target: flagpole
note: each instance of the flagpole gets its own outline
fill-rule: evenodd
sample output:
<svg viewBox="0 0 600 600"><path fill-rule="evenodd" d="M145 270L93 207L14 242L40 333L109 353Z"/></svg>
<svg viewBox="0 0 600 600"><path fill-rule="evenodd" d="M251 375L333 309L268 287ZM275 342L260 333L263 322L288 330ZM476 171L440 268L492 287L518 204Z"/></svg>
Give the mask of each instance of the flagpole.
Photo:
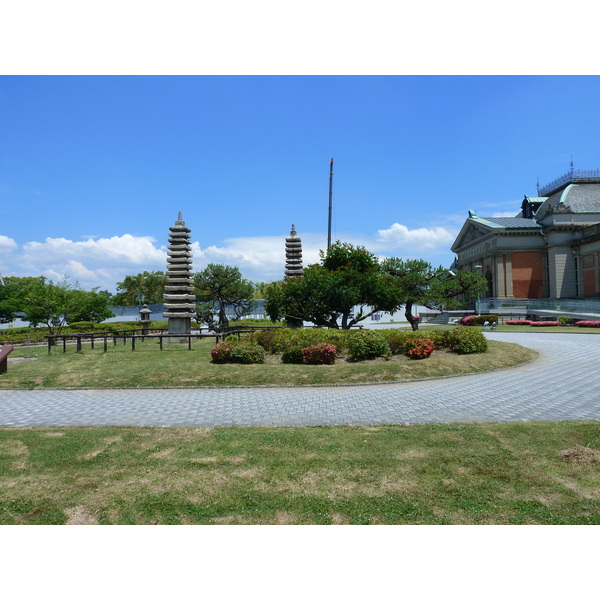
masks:
<svg viewBox="0 0 600 600"><path fill-rule="evenodd" d="M335 159L331 158L330 163L329 191L329 202L328 225L328 236L327 249L329 249L331 245L331 232L332 210L332 190L333 168L334 160Z"/></svg>

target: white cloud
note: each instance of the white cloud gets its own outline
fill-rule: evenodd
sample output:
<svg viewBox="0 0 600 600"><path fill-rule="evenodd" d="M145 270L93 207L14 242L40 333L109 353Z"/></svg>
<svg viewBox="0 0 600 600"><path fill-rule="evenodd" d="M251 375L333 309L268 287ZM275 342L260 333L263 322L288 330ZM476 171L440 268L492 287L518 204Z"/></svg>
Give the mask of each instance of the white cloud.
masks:
<svg viewBox="0 0 600 600"><path fill-rule="evenodd" d="M23 245L23 253L32 258L42 258L48 255L54 258L78 258L82 256L98 261L113 261L124 264L138 265L157 262L166 263L166 250L154 247L154 238L147 236L141 236L137 237L130 234L125 234L121 236L114 236L110 238L90 239L83 241L74 241L63 238L48 238L43 242L29 242Z"/></svg>
<svg viewBox="0 0 600 600"><path fill-rule="evenodd" d="M17 248L18 246L16 242L13 239L3 235L0 235L0 252L6 253L11 252Z"/></svg>
<svg viewBox="0 0 600 600"><path fill-rule="evenodd" d="M0 236L0 272L4 275L33 276L42 274L56 282L66 275L72 283L76 281L85 289L97 287L116 292L116 283L123 280L126 275L140 272L165 269L167 256L166 247L158 245L153 237L126 234L107 238L93 238L77 241L61 238L46 238L43 242L31 241L19 247L13 240L5 236ZM242 237L225 239L222 243L203 248L196 240L192 242L193 266L195 271L203 270L210 262L238 267L244 277L253 281L273 281L283 278L285 266L285 234L276 236ZM364 246L376 254L421 258L434 261L446 253L442 259L449 264L453 258L448 249L456 237L448 229L441 227L411 229L395 222L391 227L377 231L377 236L366 236L359 234L339 234L339 239L357 246ZM326 248L326 233L308 233L299 231L302 242L304 266L320 262L319 250ZM2 261L2 248L7 250Z"/></svg>
<svg viewBox="0 0 600 600"><path fill-rule="evenodd" d="M378 241L391 245L396 248L407 249L412 253L422 251L427 251L439 248L447 248L454 242L455 236L446 229L442 227L410 229L404 225L395 222L390 228L377 231Z"/></svg>

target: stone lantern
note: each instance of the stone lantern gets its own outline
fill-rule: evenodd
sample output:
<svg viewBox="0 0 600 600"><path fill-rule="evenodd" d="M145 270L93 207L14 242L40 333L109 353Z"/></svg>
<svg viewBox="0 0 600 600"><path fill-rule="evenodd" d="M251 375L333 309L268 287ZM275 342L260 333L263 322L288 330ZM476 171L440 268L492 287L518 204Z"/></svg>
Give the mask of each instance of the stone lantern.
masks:
<svg viewBox="0 0 600 600"><path fill-rule="evenodd" d="M148 309L147 304L144 304L142 310L141 308L139 312L140 316L140 321L142 324L142 335L147 335L150 322L150 315L152 311Z"/></svg>
<svg viewBox="0 0 600 600"><path fill-rule="evenodd" d="M170 227L167 264L167 268L164 298L164 317L168 318L168 333L189 335L191 331L191 319L196 315L196 297L194 293L192 274L192 256L190 242L190 229L186 227L180 212L174 226ZM189 340L186 336L181 338L171 338L171 341L184 342Z"/></svg>

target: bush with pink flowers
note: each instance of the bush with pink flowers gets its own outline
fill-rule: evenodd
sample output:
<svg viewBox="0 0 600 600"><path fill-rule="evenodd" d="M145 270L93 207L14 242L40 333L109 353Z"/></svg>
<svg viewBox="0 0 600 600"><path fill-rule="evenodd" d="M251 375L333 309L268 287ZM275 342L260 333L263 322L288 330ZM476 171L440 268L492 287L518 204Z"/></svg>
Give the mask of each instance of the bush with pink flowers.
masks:
<svg viewBox="0 0 600 600"><path fill-rule="evenodd" d="M562 323L559 321L534 321L529 324L533 327L543 327L558 326L562 326Z"/></svg>
<svg viewBox="0 0 600 600"><path fill-rule="evenodd" d="M327 343L318 343L302 349L304 364L315 365L320 365L324 364L331 365L335 363L335 361L337 350L333 344Z"/></svg>
<svg viewBox="0 0 600 600"><path fill-rule="evenodd" d="M503 323L506 325L531 325L533 321L527 320L508 320Z"/></svg>
<svg viewBox="0 0 600 600"><path fill-rule="evenodd" d="M600 321L582 321L584 320L574 323L578 327L600 327Z"/></svg>

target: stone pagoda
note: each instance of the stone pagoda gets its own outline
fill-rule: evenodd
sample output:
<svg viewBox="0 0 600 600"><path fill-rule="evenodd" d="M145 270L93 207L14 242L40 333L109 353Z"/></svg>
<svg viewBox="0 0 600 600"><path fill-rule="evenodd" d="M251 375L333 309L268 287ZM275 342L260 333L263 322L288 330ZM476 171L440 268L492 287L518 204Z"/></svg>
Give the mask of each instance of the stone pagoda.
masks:
<svg viewBox="0 0 600 600"><path fill-rule="evenodd" d="M302 256L302 247L301 240L298 236L293 223L289 238L286 236L285 243L286 257L285 276L290 277L303 277Z"/></svg>
<svg viewBox="0 0 600 600"><path fill-rule="evenodd" d="M196 309L194 289L192 277L192 256L190 244L190 234L191 230L187 227L182 219L181 211L174 226L170 227L166 277L164 299L164 317L168 318L168 334L191 334L191 319L195 317ZM172 338L173 341L187 341L187 338Z"/></svg>

